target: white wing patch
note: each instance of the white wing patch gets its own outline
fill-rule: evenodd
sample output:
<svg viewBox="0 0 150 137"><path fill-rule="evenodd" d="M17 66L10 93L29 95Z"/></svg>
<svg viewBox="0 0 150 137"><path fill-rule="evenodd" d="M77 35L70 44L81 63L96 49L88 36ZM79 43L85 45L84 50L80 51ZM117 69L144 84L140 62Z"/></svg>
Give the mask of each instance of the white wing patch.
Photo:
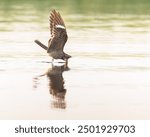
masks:
<svg viewBox="0 0 150 137"><path fill-rule="evenodd" d="M66 29L64 26L60 25L56 25L56 28Z"/></svg>

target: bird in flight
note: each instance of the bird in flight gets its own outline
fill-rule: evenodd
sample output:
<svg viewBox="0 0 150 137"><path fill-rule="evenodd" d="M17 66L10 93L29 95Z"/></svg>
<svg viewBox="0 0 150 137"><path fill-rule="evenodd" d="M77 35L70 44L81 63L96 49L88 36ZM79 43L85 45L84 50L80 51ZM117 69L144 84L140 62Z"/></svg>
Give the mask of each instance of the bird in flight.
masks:
<svg viewBox="0 0 150 137"><path fill-rule="evenodd" d="M61 59L67 62L68 60L71 56L67 54L63 51L64 49L65 44L67 41L68 37L65 24L59 12L57 12L54 10L52 10L52 13L51 11L49 19L50 23L50 34L51 34L50 38L48 42L48 47L46 46L38 40L35 40L36 45L37 44L47 51L47 52L52 58L52 62L55 59Z"/></svg>

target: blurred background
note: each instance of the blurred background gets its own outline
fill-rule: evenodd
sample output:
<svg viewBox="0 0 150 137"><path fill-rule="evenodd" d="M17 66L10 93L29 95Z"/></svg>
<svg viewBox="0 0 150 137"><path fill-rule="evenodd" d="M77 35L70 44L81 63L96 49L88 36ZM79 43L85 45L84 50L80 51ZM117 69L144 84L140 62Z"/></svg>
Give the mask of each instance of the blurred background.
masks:
<svg viewBox="0 0 150 137"><path fill-rule="evenodd" d="M150 39L150 0L71 0L32 0L28 1L18 0L0 0L0 119L150 119L150 102L149 98L150 94ZM49 62L51 59L44 50L34 43L34 39L38 39L47 45L47 42L50 37L49 24L49 19L50 11L54 9L59 11L66 24L67 32L69 37L65 47L65 51L72 56L67 66L62 64L57 64L53 66Z"/></svg>

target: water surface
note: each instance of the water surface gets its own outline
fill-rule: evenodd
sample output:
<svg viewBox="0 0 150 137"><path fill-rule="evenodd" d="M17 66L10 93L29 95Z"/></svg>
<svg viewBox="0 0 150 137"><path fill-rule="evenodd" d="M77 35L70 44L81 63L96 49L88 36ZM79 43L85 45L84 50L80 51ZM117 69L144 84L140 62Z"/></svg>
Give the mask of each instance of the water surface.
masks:
<svg viewBox="0 0 150 137"><path fill-rule="evenodd" d="M16 0L12 1L8 0L1 0L0 9L0 118L3 119L150 119L150 98L149 100L150 92L150 44L149 40L150 36L150 2L147 0L142 1L138 0L127 1L121 0L95 0L91 3L89 0L77 1L70 0L58 1L51 1L47 0L43 1L37 0L33 0L29 2ZM65 51L72 56L67 65L60 63L50 64L51 59L44 50L37 46L34 42L36 38L46 44L50 36L48 19L50 10L53 9L59 10L65 21L69 38L65 47Z"/></svg>

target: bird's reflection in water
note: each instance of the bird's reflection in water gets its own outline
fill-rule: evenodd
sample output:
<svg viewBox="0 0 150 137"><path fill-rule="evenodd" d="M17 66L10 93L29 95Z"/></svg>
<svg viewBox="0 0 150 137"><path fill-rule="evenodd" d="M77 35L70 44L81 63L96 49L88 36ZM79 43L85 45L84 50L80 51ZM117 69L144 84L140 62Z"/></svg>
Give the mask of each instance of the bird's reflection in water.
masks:
<svg viewBox="0 0 150 137"><path fill-rule="evenodd" d="M48 77L49 83L49 91L53 98L51 101L51 107L54 108L61 109L65 109L66 107L66 102L65 98L66 92L67 91L64 85L65 83L63 76L63 72L66 71L70 70L69 69L67 63L66 64L60 65L52 65L52 67L48 69L48 70L44 75L40 75L39 77L47 75L46 76Z"/></svg>
<svg viewBox="0 0 150 137"><path fill-rule="evenodd" d="M67 65L66 63L65 65L59 66L55 66L53 65L51 69L48 70L47 75L47 76L49 80L49 91L50 93L53 97L53 99L51 103L52 107L57 108L65 109L66 107L65 94L66 96L66 90L64 86L65 81L64 80L62 73L65 71L69 70L68 66Z"/></svg>

